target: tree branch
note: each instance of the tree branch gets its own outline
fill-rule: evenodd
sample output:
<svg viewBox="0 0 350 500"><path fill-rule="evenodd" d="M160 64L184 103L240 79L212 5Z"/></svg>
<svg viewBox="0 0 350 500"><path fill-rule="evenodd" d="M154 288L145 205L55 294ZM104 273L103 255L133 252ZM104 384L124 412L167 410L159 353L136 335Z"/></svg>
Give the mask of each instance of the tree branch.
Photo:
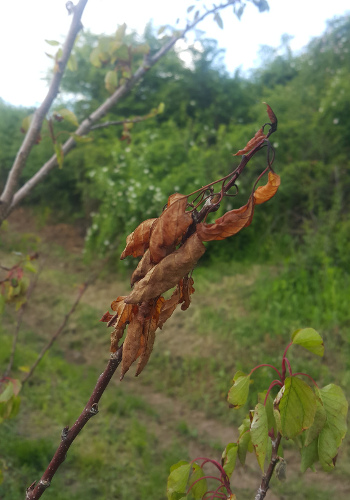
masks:
<svg viewBox="0 0 350 500"><path fill-rule="evenodd" d="M166 53L170 51L177 41L182 38L197 25L208 16L231 5L235 4L238 0L229 0L216 6L199 16L193 22L188 23L186 27L175 35L155 54L151 57L145 57L144 61L131 77L109 97L87 118L82 122L75 132L75 135L82 136L88 134L92 129L93 125L106 115L136 84ZM13 197L11 205L8 208L4 218L8 216L9 214L53 168L57 166L57 160L56 155L53 155L38 171L35 175L24 184L16 193ZM71 136L61 147L65 157L76 145L75 140ZM0 221L2 220L0 212Z"/></svg>
<svg viewBox="0 0 350 500"><path fill-rule="evenodd" d="M13 208L13 197L18 184L20 175L26 163L28 157L41 129L43 121L52 104L58 93L60 84L78 32L82 29L81 17L88 0L80 0L74 8L72 22L65 42L62 51L62 56L58 62L58 69L54 74L47 94L44 100L40 106L35 112L28 131L18 152L12 167L9 173L6 184L0 199L0 224L9 214Z"/></svg>
<svg viewBox="0 0 350 500"><path fill-rule="evenodd" d="M46 489L50 486L52 479L59 467L63 462L70 447L74 440L81 431L90 418L98 413L98 403L120 363L122 359L122 345L116 353L111 354L110 359L104 371L100 376L87 404L82 412L72 427L66 427L62 430L61 441L52 459L43 475L36 485L36 481L27 488L25 500L36 500L40 498Z"/></svg>
<svg viewBox="0 0 350 500"><path fill-rule="evenodd" d="M268 468L266 474L263 475L261 483L255 497L255 500L263 500L265 497L269 488L269 483L272 477L275 468L278 462L278 449L281 441L282 435L278 432L276 439L272 441L272 451L270 463Z"/></svg>

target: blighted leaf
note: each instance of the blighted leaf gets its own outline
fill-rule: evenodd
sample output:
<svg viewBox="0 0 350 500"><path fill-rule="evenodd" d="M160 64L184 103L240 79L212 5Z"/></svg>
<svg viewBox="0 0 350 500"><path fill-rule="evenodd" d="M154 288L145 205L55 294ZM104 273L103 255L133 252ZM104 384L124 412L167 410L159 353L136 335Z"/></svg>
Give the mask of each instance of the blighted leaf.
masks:
<svg viewBox="0 0 350 500"><path fill-rule="evenodd" d="M105 87L107 91L111 94L115 91L118 86L118 81L117 72L113 70L106 72L105 81Z"/></svg>
<svg viewBox="0 0 350 500"><path fill-rule="evenodd" d="M255 135L247 144L243 149L238 151L234 156L242 155L247 153L254 148L266 138L266 134L264 134L264 131L262 127L261 129L259 129Z"/></svg>
<svg viewBox="0 0 350 500"><path fill-rule="evenodd" d="M268 174L268 183L265 185L257 188L254 193L254 198L255 204L260 204L265 202L272 198L276 193L280 184L280 176L270 171Z"/></svg>
<svg viewBox="0 0 350 500"><path fill-rule="evenodd" d="M179 287L177 287L170 298L165 301L163 305L162 309L160 313L159 324L159 328L161 329L166 321L168 320L173 313L179 303L180 298L180 294Z"/></svg>
<svg viewBox="0 0 350 500"><path fill-rule="evenodd" d="M228 394L228 402L236 409L240 408L246 403L248 396L249 392L250 380L250 375L242 376L236 379Z"/></svg>
<svg viewBox="0 0 350 500"><path fill-rule="evenodd" d="M198 464L194 463L192 465L192 472L189 483L189 488L193 496L197 500L202 499L207 491L207 482L204 477L204 473L201 467Z"/></svg>
<svg viewBox="0 0 350 500"><path fill-rule="evenodd" d="M153 218L154 219L148 219L141 223L131 234L127 236L126 247L122 253L120 259L123 259L127 256L131 255L134 257L138 257L144 254L149 245L150 236L150 232L153 225L157 219Z"/></svg>
<svg viewBox="0 0 350 500"><path fill-rule="evenodd" d="M275 474L278 480L282 482L286 480L286 471L287 465L286 461L282 458L280 458L275 468Z"/></svg>
<svg viewBox="0 0 350 500"><path fill-rule="evenodd" d="M62 168L64 159L64 153L62 147L62 145L58 143L55 143L54 146L56 157L57 162L60 169Z"/></svg>
<svg viewBox="0 0 350 500"><path fill-rule="evenodd" d="M228 212L218 219L212 224L201 223L197 225L197 229L196 230L199 237L202 241L222 240L235 234L251 223L253 217L254 207L254 203L252 197L250 197L248 203L242 207Z"/></svg>
<svg viewBox="0 0 350 500"><path fill-rule="evenodd" d="M131 281L130 282L132 287L137 281L138 281L145 277L148 272L153 268L155 264L152 263L150 259L150 252L148 248L139 262L138 265L133 273L131 277Z"/></svg>
<svg viewBox="0 0 350 500"><path fill-rule="evenodd" d="M146 301L161 295L166 291L172 288L187 274L193 269L199 259L205 253L205 247L195 233L191 237L187 239L184 245L166 257L148 272L144 278L134 284L134 289L131 293L125 300L126 303L135 303Z"/></svg>
<svg viewBox="0 0 350 500"><path fill-rule="evenodd" d="M277 395L275 402L275 409L278 405L278 410L280 414L281 426L281 432L284 437L293 439L304 430L309 428L313 423L317 407L315 394L309 386L302 380L296 377L287 377L285 381L284 390L279 402L276 404L276 400L278 402L279 396Z"/></svg>
<svg viewBox="0 0 350 500"><path fill-rule="evenodd" d="M255 408L253 420L251 426L251 438L255 451L258 463L263 473L264 471L264 466L267 449L268 439L268 423L266 410L264 404L258 403Z"/></svg>
<svg viewBox="0 0 350 500"><path fill-rule="evenodd" d="M306 329L297 330L292 336L292 340L293 344L300 345L314 354L321 356L323 356L324 352L324 346L322 337L315 330L311 328L304 328Z"/></svg>
<svg viewBox="0 0 350 500"><path fill-rule="evenodd" d="M160 262L167 254L167 249L177 244L180 237L182 236L193 221L191 214L185 211L187 204L187 197L177 193L170 196L168 200L168 204L166 209L161 215L152 227L149 245L151 261L154 263Z"/></svg>
<svg viewBox="0 0 350 500"><path fill-rule="evenodd" d="M121 367L121 380L125 374L129 369L132 364L137 358L140 346L142 331L143 333L143 325L144 321L138 315L133 317L133 318L127 329L127 334L123 344L123 351Z"/></svg>
<svg viewBox="0 0 350 500"><path fill-rule="evenodd" d="M181 308L182 311L187 310L190 305L191 302L190 295L195 292L193 285L194 282L192 277L185 276L179 283L180 292L180 296L179 303L182 303Z"/></svg>
<svg viewBox="0 0 350 500"><path fill-rule="evenodd" d="M185 463L182 461L173 466L167 481L167 494L168 500L174 500L174 498L182 498L180 497L174 497L173 494L176 493L183 493L185 497L186 488L190 473L192 467L190 463Z"/></svg>
<svg viewBox="0 0 350 500"><path fill-rule="evenodd" d="M266 103L264 103L267 107L267 113L269 117L272 126L272 130L273 132L277 130L277 118L271 107Z"/></svg>
<svg viewBox="0 0 350 500"><path fill-rule="evenodd" d="M238 444L236 443L229 443L226 447L222 455L222 465L228 477L230 478L235 468L237 455L238 451Z"/></svg>
<svg viewBox="0 0 350 500"><path fill-rule="evenodd" d="M77 127L79 126L79 123L75 114L70 110L65 108L61 108L56 112L60 115L67 121Z"/></svg>

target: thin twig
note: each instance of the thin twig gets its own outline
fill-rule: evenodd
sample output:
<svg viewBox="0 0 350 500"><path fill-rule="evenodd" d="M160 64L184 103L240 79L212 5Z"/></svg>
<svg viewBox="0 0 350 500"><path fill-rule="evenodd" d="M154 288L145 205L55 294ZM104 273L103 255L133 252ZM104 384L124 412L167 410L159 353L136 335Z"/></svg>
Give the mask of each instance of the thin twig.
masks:
<svg viewBox="0 0 350 500"><path fill-rule="evenodd" d="M272 451L270 463L268 468L266 474L263 475L262 480L255 497L255 500L262 500L264 499L269 488L269 484L273 474L275 468L279 460L278 457L278 450L282 436L280 433L278 433L276 439L272 441Z"/></svg>
<svg viewBox="0 0 350 500"><path fill-rule="evenodd" d="M122 345L116 353L111 354L108 364L104 371L99 377L96 385L91 395L89 400L84 409L74 424L70 429L66 427L62 430L61 441L52 459L43 475L36 485L36 481L27 488L26 493L25 500L36 500L40 498L46 489L50 486L52 479L59 467L63 462L70 447L74 440L81 431L90 418L98 413L98 403L120 363L122 359Z"/></svg>
<svg viewBox="0 0 350 500"><path fill-rule="evenodd" d="M28 381L28 380L32 375L34 371L44 356L46 352L50 349L61 333L64 329L71 315L73 314L81 299L88 287L90 282L86 281L80 288L78 295L70 310L65 315L61 324L55 332L51 337L47 344L43 347L39 354L37 358L31 367L29 371L22 380L22 384Z"/></svg>
<svg viewBox="0 0 350 500"><path fill-rule="evenodd" d="M127 119L115 121L109 121L98 124L90 128L91 131L94 130L112 126L122 125L130 123L138 123L146 120L150 118L156 116L154 115L145 115L147 116L142 116L136 117L132 119Z"/></svg>

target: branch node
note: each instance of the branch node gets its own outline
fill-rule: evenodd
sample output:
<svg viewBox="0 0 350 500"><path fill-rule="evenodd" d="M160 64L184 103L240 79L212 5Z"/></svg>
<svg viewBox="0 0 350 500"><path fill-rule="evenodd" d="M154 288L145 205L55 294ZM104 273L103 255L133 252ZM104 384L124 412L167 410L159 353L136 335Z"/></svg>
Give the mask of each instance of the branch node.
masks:
<svg viewBox="0 0 350 500"><path fill-rule="evenodd" d="M99 411L98 408L98 404L96 403L94 403L91 407L89 411L89 412L92 416L96 415Z"/></svg>
<svg viewBox="0 0 350 500"><path fill-rule="evenodd" d="M65 426L62 430L61 435L61 439L62 441L66 440L67 436L68 436L69 426Z"/></svg>
<svg viewBox="0 0 350 500"><path fill-rule="evenodd" d="M39 483L42 487L46 489L47 488L49 487L51 483L50 482L49 480L40 480Z"/></svg>

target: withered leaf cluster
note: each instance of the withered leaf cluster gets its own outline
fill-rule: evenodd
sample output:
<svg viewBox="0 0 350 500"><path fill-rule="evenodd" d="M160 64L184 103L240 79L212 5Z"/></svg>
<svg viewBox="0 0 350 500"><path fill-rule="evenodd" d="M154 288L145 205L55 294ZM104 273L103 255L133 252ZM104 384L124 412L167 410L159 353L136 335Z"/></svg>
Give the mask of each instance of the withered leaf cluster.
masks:
<svg viewBox="0 0 350 500"><path fill-rule="evenodd" d="M192 271L206 249L203 242L224 239L237 233L252 222L255 205L263 203L274 196L280 184L280 176L269 170L267 184L258 188L253 192L244 206L226 213L211 224L203 222L197 224L188 201L188 196L176 193L169 197L166 208L158 218L145 220L127 238L126 246L121 255L121 260L130 255L141 258L131 278L132 291L129 295L119 297L111 303L112 314L108 312L100 319L109 327L113 327L111 338L111 351L116 352L126 331L123 347L121 370L121 380L133 363L138 360L136 375L140 374L148 362L154 344L156 330L163 327L180 303L183 311L190 306L191 296L195 291L193 287ZM239 154L244 154L266 137L261 128L256 135ZM171 298L164 299L164 293L174 288ZM268 109L270 119L273 112Z"/></svg>

